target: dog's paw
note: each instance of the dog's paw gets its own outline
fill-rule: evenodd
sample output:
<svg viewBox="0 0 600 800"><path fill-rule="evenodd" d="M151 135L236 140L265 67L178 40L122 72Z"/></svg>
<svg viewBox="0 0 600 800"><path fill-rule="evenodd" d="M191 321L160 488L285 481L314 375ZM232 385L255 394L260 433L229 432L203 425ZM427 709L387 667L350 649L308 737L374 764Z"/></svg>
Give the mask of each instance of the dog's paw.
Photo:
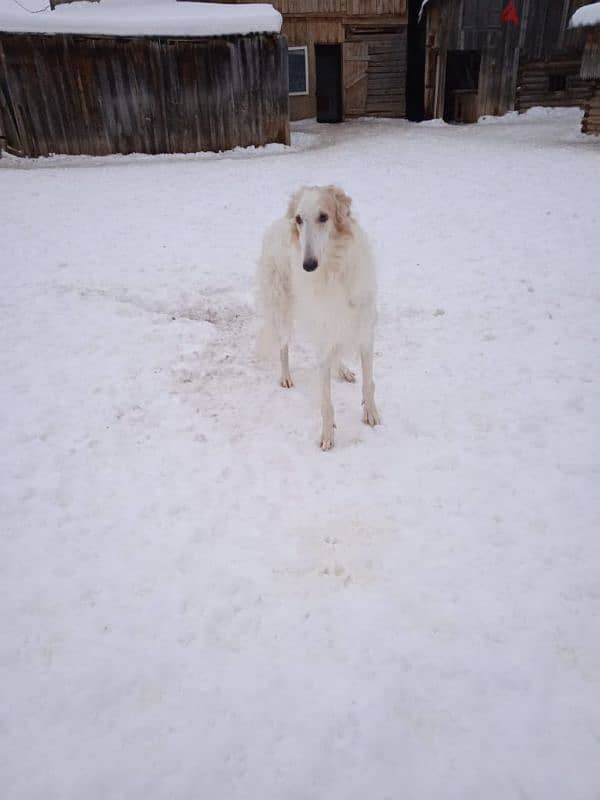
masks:
<svg viewBox="0 0 600 800"><path fill-rule="evenodd" d="M356 377L355 373L343 364L340 364L339 368L338 373L340 379L350 383L354 383L356 381Z"/></svg>
<svg viewBox="0 0 600 800"><path fill-rule="evenodd" d="M326 451L332 449L334 445L334 429L335 425L330 427L324 427L321 436L320 442L320 446L321 450Z"/></svg>
<svg viewBox="0 0 600 800"><path fill-rule="evenodd" d="M373 400L369 402L363 402L363 412L362 421L366 424L373 426L381 424L381 419L378 411Z"/></svg>
<svg viewBox="0 0 600 800"><path fill-rule="evenodd" d="M289 374L286 376L282 376L280 380L280 386L284 388L291 388L295 385L294 384L290 375Z"/></svg>

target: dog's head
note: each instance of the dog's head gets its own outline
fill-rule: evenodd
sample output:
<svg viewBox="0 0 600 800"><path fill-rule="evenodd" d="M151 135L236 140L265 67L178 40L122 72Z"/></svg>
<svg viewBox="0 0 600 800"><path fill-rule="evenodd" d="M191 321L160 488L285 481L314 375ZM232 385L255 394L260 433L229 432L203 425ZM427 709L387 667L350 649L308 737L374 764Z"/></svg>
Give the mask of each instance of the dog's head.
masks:
<svg viewBox="0 0 600 800"><path fill-rule="evenodd" d="M292 227L292 237L299 243L303 269L309 272L315 271L324 260L329 246L336 239L351 235L351 199L340 189L334 186L324 187L305 187L296 192L289 201L288 214Z"/></svg>

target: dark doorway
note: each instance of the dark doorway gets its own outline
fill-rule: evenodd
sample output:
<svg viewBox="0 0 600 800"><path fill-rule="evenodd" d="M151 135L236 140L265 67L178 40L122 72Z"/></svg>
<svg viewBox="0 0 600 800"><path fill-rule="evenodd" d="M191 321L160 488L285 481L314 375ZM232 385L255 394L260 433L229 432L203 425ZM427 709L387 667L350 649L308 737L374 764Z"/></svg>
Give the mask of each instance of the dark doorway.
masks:
<svg viewBox="0 0 600 800"><path fill-rule="evenodd" d="M425 65L426 17L424 13L419 23L419 14L423 0L409 0L409 6L407 46L406 108L406 115L409 120L416 121L422 121L424 117Z"/></svg>
<svg viewBox="0 0 600 800"><path fill-rule="evenodd" d="M341 45L315 45L317 121L324 123L334 123L341 122L343 118L342 87L341 74Z"/></svg>
<svg viewBox="0 0 600 800"><path fill-rule="evenodd" d="M477 97L481 56L480 51L447 51L446 72L443 119L447 122L476 122L478 114L478 99Z"/></svg>

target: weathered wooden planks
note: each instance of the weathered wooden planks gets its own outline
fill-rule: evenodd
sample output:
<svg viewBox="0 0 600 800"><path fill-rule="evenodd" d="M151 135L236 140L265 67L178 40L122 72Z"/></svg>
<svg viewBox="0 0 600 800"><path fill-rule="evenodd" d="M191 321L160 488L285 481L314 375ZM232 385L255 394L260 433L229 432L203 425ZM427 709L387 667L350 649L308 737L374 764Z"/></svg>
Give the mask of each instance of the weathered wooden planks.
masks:
<svg viewBox="0 0 600 800"><path fill-rule="evenodd" d="M588 90L577 81L576 74L585 36L582 30L567 30L568 19L576 8L589 0L522 0L515 4L519 15L519 25L500 21L500 9L507 3L496 0L430 0L427 9L427 43L425 101L426 116L441 116L448 107L446 95L447 57L451 51L477 51L481 57L476 104L476 115L504 113L514 107L524 110L534 105L577 105L584 101ZM572 72L567 74L568 88L564 93L549 90L547 75L551 73L554 65L560 60L576 62ZM536 70L548 72L545 78L536 84L534 74Z"/></svg>
<svg viewBox="0 0 600 800"><path fill-rule="evenodd" d="M111 153L165 153L227 150L237 146L261 145L271 142L289 143L287 64L287 44L284 37L273 34L198 38L124 37L1 33L0 38L0 114L7 148L20 155L37 156L55 153L103 155Z"/></svg>
<svg viewBox="0 0 600 800"><path fill-rule="evenodd" d="M384 33L378 30L371 34L364 31L348 33L351 39L343 45L344 61L344 99L345 113L347 117L371 116L404 117L406 106L406 69L407 51L406 42L407 30L406 26L401 26L393 33Z"/></svg>
<svg viewBox="0 0 600 800"><path fill-rule="evenodd" d="M567 23L570 17L578 7L586 4L590 0L523 0L523 6L521 16L521 28L522 32L520 46L521 62L525 63L552 59L568 53L580 54L585 36L583 29L567 29Z"/></svg>
<svg viewBox="0 0 600 800"><path fill-rule="evenodd" d="M476 117L488 114L503 114L513 108L518 64L519 29L511 23L501 22L500 17L502 5L498 0L469 0L438 0L428 9L427 34L425 106L426 117L442 117L450 102L446 96L446 76L447 56L450 51L476 51L480 53L480 64L477 97L469 100L468 117Z"/></svg>
<svg viewBox="0 0 600 800"><path fill-rule="evenodd" d="M585 108L582 123L582 130L584 133L600 135L600 81L595 81L592 86L592 91L591 95L585 104Z"/></svg>
<svg viewBox="0 0 600 800"><path fill-rule="evenodd" d="M537 106L565 107L578 106L583 107L591 95L593 88L593 83L580 78L580 60L567 58L556 58L552 60L535 62L522 65L519 71L519 76L516 100L516 107L521 113L532 107ZM565 89L552 90L551 77L561 75L565 81Z"/></svg>
<svg viewBox="0 0 600 800"><path fill-rule="evenodd" d="M345 115L349 117L356 117L364 115L366 107L369 58L369 48L367 42L348 42L343 44L343 73L344 107Z"/></svg>

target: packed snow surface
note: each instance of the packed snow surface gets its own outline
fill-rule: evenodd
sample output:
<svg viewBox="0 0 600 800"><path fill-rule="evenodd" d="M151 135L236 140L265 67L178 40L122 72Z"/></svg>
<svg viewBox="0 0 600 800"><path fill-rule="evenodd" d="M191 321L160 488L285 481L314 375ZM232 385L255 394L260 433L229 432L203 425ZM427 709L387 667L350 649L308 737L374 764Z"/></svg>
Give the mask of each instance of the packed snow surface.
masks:
<svg viewBox="0 0 600 800"><path fill-rule="evenodd" d="M6 800L371 800L597 800L600 789L600 508L599 366L600 308L600 142L578 133L579 110L511 116L469 127L372 120L334 126L296 125L293 146L213 156L0 160L1 247L2 519L0 670L3 701L0 782ZM326 455L319 450L318 382L313 351L302 341L291 348L293 390L278 387L278 365L255 362L253 276L262 233L298 185L331 182L344 186L373 242L379 265L380 304L374 375L383 425L372 430L361 423L360 386L336 383L337 447Z"/></svg>
<svg viewBox="0 0 600 800"><path fill-rule="evenodd" d="M245 34L253 32L280 32L282 20L281 15L269 4L231 4L196 2L181 2L177 0L102 0L98 2L77 2L59 6L52 11L43 0L19 0L20 5L13 0L0 0L0 30L16 32L65 33L120 35L173 35L198 36L236 34Z"/></svg>
<svg viewBox="0 0 600 800"><path fill-rule="evenodd" d="M600 2L596 2L589 5L584 6L578 9L573 15L569 23L569 27L591 26L600 25Z"/></svg>

